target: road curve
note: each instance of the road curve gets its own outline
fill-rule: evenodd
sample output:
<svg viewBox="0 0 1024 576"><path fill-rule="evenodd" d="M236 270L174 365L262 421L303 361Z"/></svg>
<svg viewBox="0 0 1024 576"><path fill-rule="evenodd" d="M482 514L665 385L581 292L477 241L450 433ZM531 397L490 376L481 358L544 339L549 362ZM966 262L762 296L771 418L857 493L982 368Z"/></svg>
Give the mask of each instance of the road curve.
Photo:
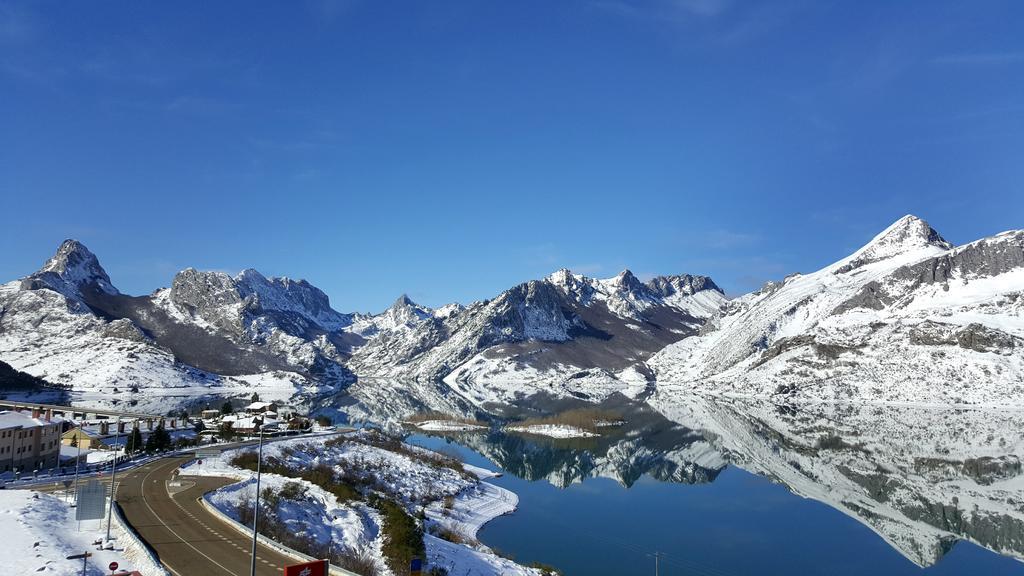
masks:
<svg viewBox="0 0 1024 576"><path fill-rule="evenodd" d="M250 575L251 540L207 511L198 501L205 493L236 481L223 478L189 477L188 481L195 481L195 485L170 496L166 485L178 467L192 458L186 457L173 457L155 461L129 471L118 479L117 498L126 519L156 552L161 563L175 576L189 576L209 574L232 576L246 576ZM260 543L257 547L256 575L281 575L285 565L298 562Z"/></svg>

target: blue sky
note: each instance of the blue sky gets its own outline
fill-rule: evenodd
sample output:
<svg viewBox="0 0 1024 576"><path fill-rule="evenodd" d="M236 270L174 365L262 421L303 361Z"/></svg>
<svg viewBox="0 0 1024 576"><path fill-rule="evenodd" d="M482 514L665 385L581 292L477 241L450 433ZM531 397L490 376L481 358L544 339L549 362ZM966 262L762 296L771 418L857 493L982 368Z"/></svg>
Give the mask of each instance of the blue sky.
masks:
<svg viewBox="0 0 1024 576"><path fill-rule="evenodd" d="M906 212L923 217L955 244L1024 225L1024 37L1020 2L878 2L678 0L389 2L352 0L336 2L0 2L0 196L2 200L0 279L12 279L33 272L65 237L77 237L97 253L119 289L138 295L169 284L174 272L186 266L307 278L327 292L338 310L380 311L403 291L429 306L490 297L510 286L565 266L589 275L611 276L626 266L638 274L707 273L733 294L838 260Z"/></svg>

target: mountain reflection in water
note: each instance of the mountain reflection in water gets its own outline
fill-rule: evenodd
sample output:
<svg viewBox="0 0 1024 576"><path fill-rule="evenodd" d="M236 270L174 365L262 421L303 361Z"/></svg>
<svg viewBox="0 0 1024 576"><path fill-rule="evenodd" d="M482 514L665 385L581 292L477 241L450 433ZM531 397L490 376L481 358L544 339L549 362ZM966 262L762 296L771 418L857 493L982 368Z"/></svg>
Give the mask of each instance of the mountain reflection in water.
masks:
<svg viewBox="0 0 1024 576"><path fill-rule="evenodd" d="M1024 560L1024 477L1021 460L1024 444L1024 413L870 405L819 404L789 405L656 392L641 402L615 396L600 406L621 413L628 423L596 438L563 440L503 433L497 424L489 432L449 435L448 439L480 455L519 479L565 488L596 478L608 478L625 489L646 481L687 486L713 483L731 465L785 487L791 493L823 503L862 523L917 567L945 568L939 561L962 539L1009 558ZM480 406L443 383L381 384L355 386L346 396L335 399L333 406L354 421L369 421L397 430L401 419L414 413L430 410L503 422L507 418L566 409L565 400L548 402L536 397L516 405ZM1024 562L1000 563L995 572L969 561L972 573L1022 573ZM484 541L500 530L502 518L481 534ZM820 565L821 573L839 573L839 568ZM529 516L526 497L517 515ZM530 485L506 486L516 491L534 490ZM736 534L752 529L739 522ZM579 571L573 566L562 566L569 574ZM580 544L567 532L566 543ZM880 573L898 572L878 565Z"/></svg>

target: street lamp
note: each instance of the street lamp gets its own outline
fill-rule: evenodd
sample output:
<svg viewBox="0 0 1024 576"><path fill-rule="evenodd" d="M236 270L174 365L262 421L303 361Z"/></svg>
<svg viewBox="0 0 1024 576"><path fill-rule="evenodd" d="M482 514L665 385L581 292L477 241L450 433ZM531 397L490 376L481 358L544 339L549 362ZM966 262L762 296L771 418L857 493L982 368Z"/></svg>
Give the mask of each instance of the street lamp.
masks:
<svg viewBox="0 0 1024 576"><path fill-rule="evenodd" d="M254 510L252 543L250 576L255 576L256 572L256 556L258 519L260 507L260 490L261 468L263 437L263 419L258 417L254 417L253 422L254 428L258 428L259 434L259 442L257 466L256 493Z"/></svg>
<svg viewBox="0 0 1024 576"><path fill-rule="evenodd" d="M111 521L113 504L114 504L117 461L117 446L119 442L120 430L120 422L121 418L119 415L116 420L116 428L113 456L113 462L111 470L110 491L110 500L108 510L106 541L110 542Z"/></svg>

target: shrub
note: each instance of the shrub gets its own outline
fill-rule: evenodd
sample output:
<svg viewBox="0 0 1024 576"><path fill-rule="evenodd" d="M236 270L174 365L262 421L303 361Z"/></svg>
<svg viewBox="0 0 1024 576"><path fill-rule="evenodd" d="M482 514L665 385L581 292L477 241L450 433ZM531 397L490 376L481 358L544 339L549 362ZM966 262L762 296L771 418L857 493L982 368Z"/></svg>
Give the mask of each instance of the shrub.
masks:
<svg viewBox="0 0 1024 576"><path fill-rule="evenodd" d="M289 500L301 500L305 499L307 491L306 487L297 482L286 482L283 486L278 494L279 498Z"/></svg>
<svg viewBox="0 0 1024 576"><path fill-rule="evenodd" d="M370 504L381 513L382 521L382 531L384 538L382 551L389 565L394 573L399 574L406 570L412 559L418 557L425 558L425 548L422 529L415 519L408 514L401 506L395 502L376 496L371 499Z"/></svg>

